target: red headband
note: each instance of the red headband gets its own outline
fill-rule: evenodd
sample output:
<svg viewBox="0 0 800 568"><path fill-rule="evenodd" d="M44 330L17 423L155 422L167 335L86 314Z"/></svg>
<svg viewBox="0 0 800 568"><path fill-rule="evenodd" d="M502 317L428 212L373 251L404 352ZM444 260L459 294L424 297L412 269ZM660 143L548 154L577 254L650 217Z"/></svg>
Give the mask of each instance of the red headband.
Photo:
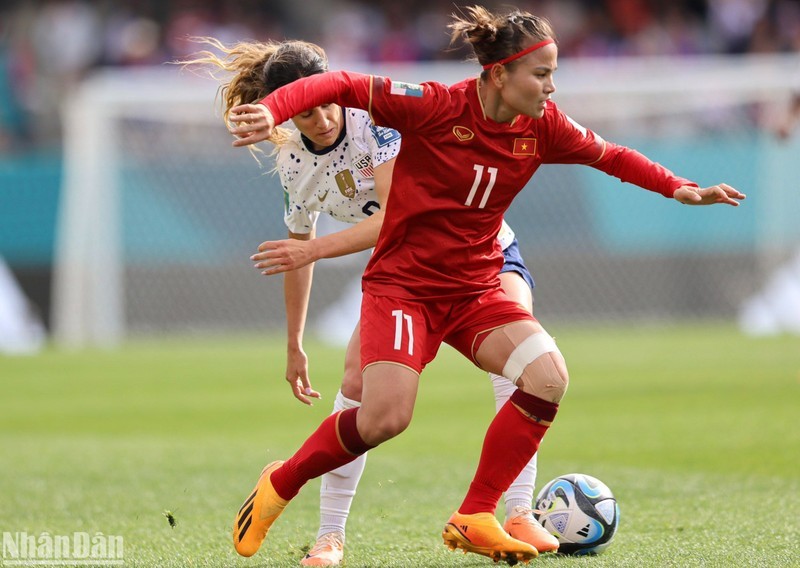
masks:
<svg viewBox="0 0 800 568"><path fill-rule="evenodd" d="M546 45L554 43L554 39L548 38L537 43L517 53L496 62L490 63L483 66L483 70L487 70L497 64L504 65L513 61Z"/></svg>

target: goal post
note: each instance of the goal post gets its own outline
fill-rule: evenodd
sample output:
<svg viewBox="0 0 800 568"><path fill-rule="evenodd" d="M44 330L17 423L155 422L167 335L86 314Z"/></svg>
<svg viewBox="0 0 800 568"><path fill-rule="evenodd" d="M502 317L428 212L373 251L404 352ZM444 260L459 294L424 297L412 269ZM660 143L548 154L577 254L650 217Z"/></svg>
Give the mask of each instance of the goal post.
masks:
<svg viewBox="0 0 800 568"><path fill-rule="evenodd" d="M749 194L743 208L685 208L582 166L543 166L513 204L507 216L536 280L536 313L547 320L608 323L692 319L733 319L739 306L800 244L800 187L800 135L787 142L776 141L770 130L795 90L800 90L800 56L773 56L560 60L554 100L573 118L611 141L631 146L680 174L706 185L726 181ZM52 316L54 341L60 346L116 346L128 337L161 334L278 331L284 326L282 278L260 276L247 259L260 242L284 237L281 188L268 157L261 167L246 150L232 148L218 108L216 82L170 66L156 68L104 70L87 79L64 105L64 174L57 234ZM368 254L317 262L310 316L331 325L330 311L347 298L350 305ZM411 65L343 66L412 82L432 79L452 84L479 71L472 63L432 63ZM320 231L336 230L322 215ZM337 312L334 321L357 317L350 308L348 317Z"/></svg>
<svg viewBox="0 0 800 568"><path fill-rule="evenodd" d="M54 338L58 344L69 347L88 345L115 346L127 336L125 292L126 288L122 199L122 165L120 161L121 141L125 137L124 120L151 120L169 124L181 123L209 125L214 117L215 86L211 82L177 75L173 69L149 69L105 70L85 80L64 107L64 172L56 251L53 324ZM192 110L183 113L181 107Z"/></svg>

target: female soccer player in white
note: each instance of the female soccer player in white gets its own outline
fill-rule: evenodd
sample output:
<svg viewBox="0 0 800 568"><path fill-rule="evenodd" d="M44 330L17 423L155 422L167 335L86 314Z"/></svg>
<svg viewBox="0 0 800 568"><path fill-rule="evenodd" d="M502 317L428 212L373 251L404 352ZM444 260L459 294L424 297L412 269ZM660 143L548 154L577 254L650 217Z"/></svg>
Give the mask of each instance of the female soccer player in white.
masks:
<svg viewBox="0 0 800 568"><path fill-rule="evenodd" d="M283 189L288 239L262 243L253 259L265 274L283 273L288 337L286 376L295 397L306 405L321 395L313 389L308 372L308 360L303 348L303 336L312 281L313 262L319 259L337 257L369 248L375 245L383 217L383 208L390 188L394 159L400 148L400 134L394 129L374 127L367 112L327 103L291 117L296 129L291 132L282 130L270 140L277 145L276 164ZM321 47L301 41L278 43L243 42L229 48L209 37L205 41L226 55L224 60L209 52L189 64L210 63L235 74L224 86L225 116L235 104L260 98L299 78L326 72L328 62ZM346 519L367 459L365 453L352 462L322 476L320 494L320 525L316 542L300 563L305 566L336 566L342 561ZM531 512L536 472L535 455L505 494L507 532L544 552L556 550L559 542L536 522ZM504 222L497 238L505 258L500 277L505 293L531 312L533 280L520 255L514 232ZM334 401L334 413L360 406L361 385L359 329L357 325L347 348L342 385ZM345 230L315 239L315 226L320 212L354 225ZM517 388L500 375L491 375L498 411Z"/></svg>
<svg viewBox="0 0 800 568"><path fill-rule="evenodd" d="M235 146L245 146L270 138L276 124L309 108L328 102L367 109L376 124L398 129L405 138L396 162L382 230L364 275L361 318L362 402L360 408L344 410L327 418L290 459L268 464L241 509L234 524L234 546L246 557L257 552L274 521L307 481L352 461L357 456L402 432L411 421L420 375L445 340L481 368L507 377L519 387L495 416L486 433L478 467L463 502L446 523L442 535L447 546L500 559L527 561L538 555L535 548L508 535L493 515L499 498L533 455L556 415L569 380L563 356L539 322L502 293L497 275L503 259L495 240L507 208L542 163L582 163L687 205L736 204L746 196L724 183L703 189L632 150L609 142L568 118L552 101L558 50L548 21L523 11L497 16L476 5L450 25L455 38L464 38L472 47L484 72L450 87L436 82L414 85L375 76L339 71L308 77L285 86L255 104L241 105L230 110Z"/></svg>

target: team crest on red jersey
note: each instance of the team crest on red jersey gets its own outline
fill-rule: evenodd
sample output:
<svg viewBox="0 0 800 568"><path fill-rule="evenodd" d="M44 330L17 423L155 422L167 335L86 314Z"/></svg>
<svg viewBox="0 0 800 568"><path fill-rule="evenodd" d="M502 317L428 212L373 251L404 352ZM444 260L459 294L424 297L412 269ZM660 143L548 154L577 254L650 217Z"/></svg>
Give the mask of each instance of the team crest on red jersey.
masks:
<svg viewBox="0 0 800 568"><path fill-rule="evenodd" d="M536 154L537 140L536 138L515 138L514 142L513 151L513 155L530 155L532 156Z"/></svg>
<svg viewBox="0 0 800 568"><path fill-rule="evenodd" d="M457 139L462 142L471 140L474 136L474 132L472 132L469 128L462 126L457 125L453 127L453 132Z"/></svg>

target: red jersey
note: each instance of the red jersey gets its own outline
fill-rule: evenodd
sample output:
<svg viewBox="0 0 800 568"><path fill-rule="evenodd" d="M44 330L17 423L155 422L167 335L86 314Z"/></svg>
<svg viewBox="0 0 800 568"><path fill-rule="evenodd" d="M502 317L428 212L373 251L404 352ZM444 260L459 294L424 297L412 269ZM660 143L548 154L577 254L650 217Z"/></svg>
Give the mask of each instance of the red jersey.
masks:
<svg viewBox="0 0 800 568"><path fill-rule="evenodd" d="M383 225L371 259L363 276L364 288L374 295L414 299L445 299L480 293L499 285L498 274L504 260L496 239L506 209L542 163L572 163L589 165L625 181L670 197L680 185L697 185L679 177L634 150L607 142L590 130L581 127L549 101L541 119L520 115L511 123L499 123L485 117L476 79L470 79L449 87L435 82L411 85L376 76L337 71L301 79L273 92L261 102L271 110L277 125L306 109L330 102L368 110L375 124L395 128L404 138L396 162Z"/></svg>

